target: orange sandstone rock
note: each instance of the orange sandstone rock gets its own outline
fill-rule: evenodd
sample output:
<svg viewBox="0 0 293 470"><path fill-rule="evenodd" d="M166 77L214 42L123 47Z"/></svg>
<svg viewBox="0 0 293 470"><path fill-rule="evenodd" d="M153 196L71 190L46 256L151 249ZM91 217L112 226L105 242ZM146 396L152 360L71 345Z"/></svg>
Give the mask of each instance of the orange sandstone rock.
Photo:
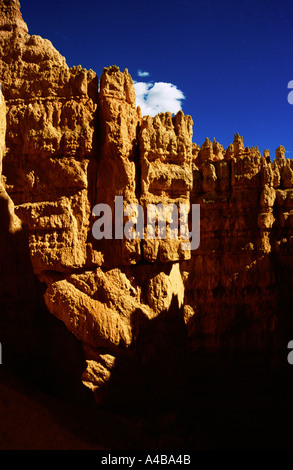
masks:
<svg viewBox="0 0 293 470"><path fill-rule="evenodd" d="M18 0L0 1L0 79L6 104L0 99L0 155L2 164L1 197L7 222L2 228L1 247L5 251L13 231L23 234L22 242L28 251L31 265L21 264L21 272L11 268L10 278L26 279L29 292L32 288L31 267L38 283L37 294L42 296L50 313L57 317L82 344L86 363L81 380L96 393L111 379L117 359L128 355L139 364L153 363L162 357L182 358L177 349L188 348L193 365L215 356L223 354L232 361L238 353L251 356L255 362L261 362L271 348L276 348L283 333L283 319L290 315L286 305L292 304L292 291L282 283L284 278L292 279L293 221L293 164L285 156L285 148L279 147L272 163L267 150L262 157L257 149L244 147L243 138L235 134L233 143L226 150L218 142L207 139L200 148L193 141L193 119L180 111L175 117L168 113L142 117L136 103L133 82L127 70L122 72L115 66L103 69L98 92L98 79L95 73L80 66L69 68L65 60L47 39L30 35L21 15ZM115 196L123 196L124 204L140 204L146 214L147 204L201 204L201 242L198 251L182 251L179 239L94 240L91 230L94 219L92 211L95 204L106 203L115 211ZM1 296L6 302L10 295L8 282ZM16 255L8 249L5 267ZM20 315L21 307L15 307L15 318Z"/></svg>

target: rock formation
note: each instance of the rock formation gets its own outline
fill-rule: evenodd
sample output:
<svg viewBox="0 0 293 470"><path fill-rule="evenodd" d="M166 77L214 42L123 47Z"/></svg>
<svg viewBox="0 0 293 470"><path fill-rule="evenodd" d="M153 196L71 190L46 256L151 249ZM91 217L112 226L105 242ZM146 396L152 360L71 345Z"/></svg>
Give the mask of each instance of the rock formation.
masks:
<svg viewBox="0 0 293 470"><path fill-rule="evenodd" d="M293 229L293 160L285 159L285 150L280 145L272 162L267 150L262 157L257 148L244 147L243 139L236 133L232 144L226 150L219 143L206 140L201 147L193 143L193 119L180 111L175 117L168 113L143 117L136 105L134 86L128 71L121 72L116 66L104 68L98 89L98 75L79 66L71 68L48 40L29 35L27 27L22 19L18 0L2 0L0 6L0 80L5 101L1 95L0 114L1 204L6 215L1 230L1 305L1 322L9 336L15 324L29 326L39 311L35 306L41 295L49 312L63 322L67 328L81 343L86 364L80 380L92 390L99 402L123 360L138 367L167 361L171 369L163 372L169 380L178 361L176 383L180 385L180 370L217 370L219 363L233 363L240 358L247 367L260 365L266 359L268 367L285 358L287 341L293 333L286 326L291 325ZM146 210L147 204L201 204L200 247L193 251L182 251L180 240L166 239L129 239L97 240L92 235L95 204L106 203L115 211L115 196L123 196L124 205L138 203Z"/></svg>

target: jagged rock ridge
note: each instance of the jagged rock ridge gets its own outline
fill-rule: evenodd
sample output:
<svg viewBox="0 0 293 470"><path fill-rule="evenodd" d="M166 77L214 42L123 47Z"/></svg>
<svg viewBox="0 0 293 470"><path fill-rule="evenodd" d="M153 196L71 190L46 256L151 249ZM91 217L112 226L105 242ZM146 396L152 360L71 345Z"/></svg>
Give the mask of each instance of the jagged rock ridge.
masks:
<svg viewBox="0 0 293 470"><path fill-rule="evenodd" d="M188 348L191 364L211 365L210 356L223 354L233 360L236 354L251 355L253 362L260 362L270 353L268 362L276 359L287 338L285 328L293 298L289 287L292 280L293 214L293 161L285 158L284 148L280 146L272 163L267 150L262 157L257 148L245 148L241 137L237 133L228 149L207 139L201 147L193 143L193 119L180 111L175 117L168 113L143 117L136 103L133 82L127 70L122 72L115 66L104 68L98 92L98 75L79 66L71 68L48 40L29 35L16 0L2 0L0 30L0 79L5 100L1 100L0 119L1 159L1 197L11 219L7 234L25 229L30 259L35 276L44 286L44 300L49 311L63 322L82 344L87 366L81 380L100 397L100 391L110 379L116 362L127 353L132 360L144 363L155 357L172 355L174 331L179 331L180 344ZM96 203L108 203L113 210L116 195L124 196L124 204L139 203L145 209L147 204L201 204L201 240L199 249L193 252L183 251L178 240L94 240L91 231L93 222L92 209ZM14 288L14 313L35 301L31 291L19 296ZM6 313L9 294L4 290L1 294L2 312ZM19 275L26 276L24 266Z"/></svg>

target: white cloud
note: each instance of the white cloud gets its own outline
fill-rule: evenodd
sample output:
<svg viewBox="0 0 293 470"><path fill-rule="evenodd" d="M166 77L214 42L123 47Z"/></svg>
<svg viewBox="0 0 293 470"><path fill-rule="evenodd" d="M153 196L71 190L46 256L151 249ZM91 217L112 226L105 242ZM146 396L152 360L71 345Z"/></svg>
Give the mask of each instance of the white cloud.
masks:
<svg viewBox="0 0 293 470"><path fill-rule="evenodd" d="M137 75L140 77L146 77L150 75L150 73L146 71L142 71L140 68L137 72Z"/></svg>
<svg viewBox="0 0 293 470"><path fill-rule="evenodd" d="M181 90L180 90L174 85L170 83L162 82L149 83L145 82L134 82L134 84L136 95L136 103L141 109L142 115L149 115L154 116L159 113L168 111L175 114L181 109L181 101L186 98Z"/></svg>

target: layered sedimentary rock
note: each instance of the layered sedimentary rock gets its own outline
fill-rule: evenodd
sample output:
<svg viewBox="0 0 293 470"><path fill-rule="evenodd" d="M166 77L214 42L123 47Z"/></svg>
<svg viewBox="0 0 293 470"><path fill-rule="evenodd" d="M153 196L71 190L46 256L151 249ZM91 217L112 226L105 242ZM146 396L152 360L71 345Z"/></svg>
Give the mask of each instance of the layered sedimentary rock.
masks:
<svg viewBox="0 0 293 470"><path fill-rule="evenodd" d="M6 126L6 147L1 176L1 196L6 205L7 223L2 229L2 251L11 245L11 223L22 235L22 248L27 250L34 275L49 312L58 318L82 344L86 363L82 379L87 386L97 392L109 381L121 358L126 356L141 364L168 357L181 361L180 349L188 348L191 364L203 363L211 355L234 358L236 353L251 355L256 363L268 357L268 364L276 356L277 346L286 347L286 325L292 294L288 286L292 281L293 219L293 165L280 146L272 163L267 150L262 157L257 148L245 148L242 137L236 134L233 142L226 150L219 143L206 140L201 147L193 143L193 119L180 111L175 117L168 113L143 117L136 105L133 82L127 70L121 72L116 66L105 68L100 79L100 89L96 74L79 66L70 68L49 41L29 34L20 13L18 0L1 1L0 46L0 79L6 104L1 100L0 121L1 158L4 152L4 135ZM182 250L182 239L115 238L115 217L112 226L113 239L94 239L92 229L96 216L94 208L97 204L108 204L114 216L116 196L123 196L123 205L138 204L143 208L145 220L148 205L200 206L200 247L194 251ZM19 273L14 268L11 275L17 280L30 278L26 286L31 293L33 283L29 267L24 263ZM2 291L2 320L7 315L9 291ZM21 296L15 286L12 295L20 300L13 317L17 318L22 313ZM8 248L5 264L16 257ZM131 215L120 221L124 228ZM288 285L282 283L287 277Z"/></svg>
<svg viewBox="0 0 293 470"><path fill-rule="evenodd" d="M272 334L281 315L279 302L279 298L282 288L276 276L280 253L286 252L288 264L288 277L292 271L290 267L292 250L292 225L290 221L290 203L292 188L289 183L293 161L284 158L284 147L279 147L276 152L276 159L271 162L267 150L262 157L257 148L244 148L243 139L236 133L233 143L224 154L215 152L215 143L205 142L201 149L197 149L194 170L194 181L191 202L201 204L201 244L188 266L188 270L199 275L195 277L188 274L189 281L186 285L189 295L196 299L191 303L204 313L199 315L198 334L202 330L205 344L210 333L212 347L218 347L224 343L233 349L236 343L246 345L247 352L258 344L260 349L272 339ZM280 203L280 198L284 198L287 204Z"/></svg>
<svg viewBox="0 0 293 470"><path fill-rule="evenodd" d="M176 116L172 117L171 113L160 114L154 117L146 116L142 119L140 131L138 136L141 174L141 203L145 209L149 205L163 204L164 206L173 205L177 207L177 217L180 218L180 205L186 205L189 213L190 192L192 188L192 147L193 123L190 116L185 116L181 110ZM160 240L157 233L154 240L149 239L145 234L143 245L144 258L148 261L168 262L190 257L190 250L182 250L182 240L168 237L164 240Z"/></svg>
<svg viewBox="0 0 293 470"><path fill-rule="evenodd" d="M26 224L30 232L29 242L35 270L41 272L47 269L66 270L71 266L80 266L86 261L85 244L87 229L83 224L88 222L89 159L93 152L95 128L91 121L95 119L96 104L92 97L96 97L97 83L96 75L79 67L69 70L64 58L57 52L49 41L37 36L30 36L20 14L17 2L2 2L1 51L0 75L5 98L9 105L7 109L7 120L6 157L4 162L3 175L6 189L17 207L15 211ZM74 225L77 231L71 230Z"/></svg>
<svg viewBox="0 0 293 470"><path fill-rule="evenodd" d="M139 113L136 107L134 86L130 75L126 69L122 74L118 67L111 67L102 74L100 82L100 91L98 101L100 125L100 149L98 158L99 162L96 184L96 203L105 203L111 208L113 217L115 212L114 205L116 196L123 197L123 207L131 203L139 203L136 171L137 149L136 137L139 119ZM97 257L100 250L104 264L114 266L138 262L141 257L140 245L137 240L125 240L115 237L115 239L98 244L94 242L93 253L93 260ZM115 230L113 221L113 239ZM122 219L120 224L125 225Z"/></svg>

